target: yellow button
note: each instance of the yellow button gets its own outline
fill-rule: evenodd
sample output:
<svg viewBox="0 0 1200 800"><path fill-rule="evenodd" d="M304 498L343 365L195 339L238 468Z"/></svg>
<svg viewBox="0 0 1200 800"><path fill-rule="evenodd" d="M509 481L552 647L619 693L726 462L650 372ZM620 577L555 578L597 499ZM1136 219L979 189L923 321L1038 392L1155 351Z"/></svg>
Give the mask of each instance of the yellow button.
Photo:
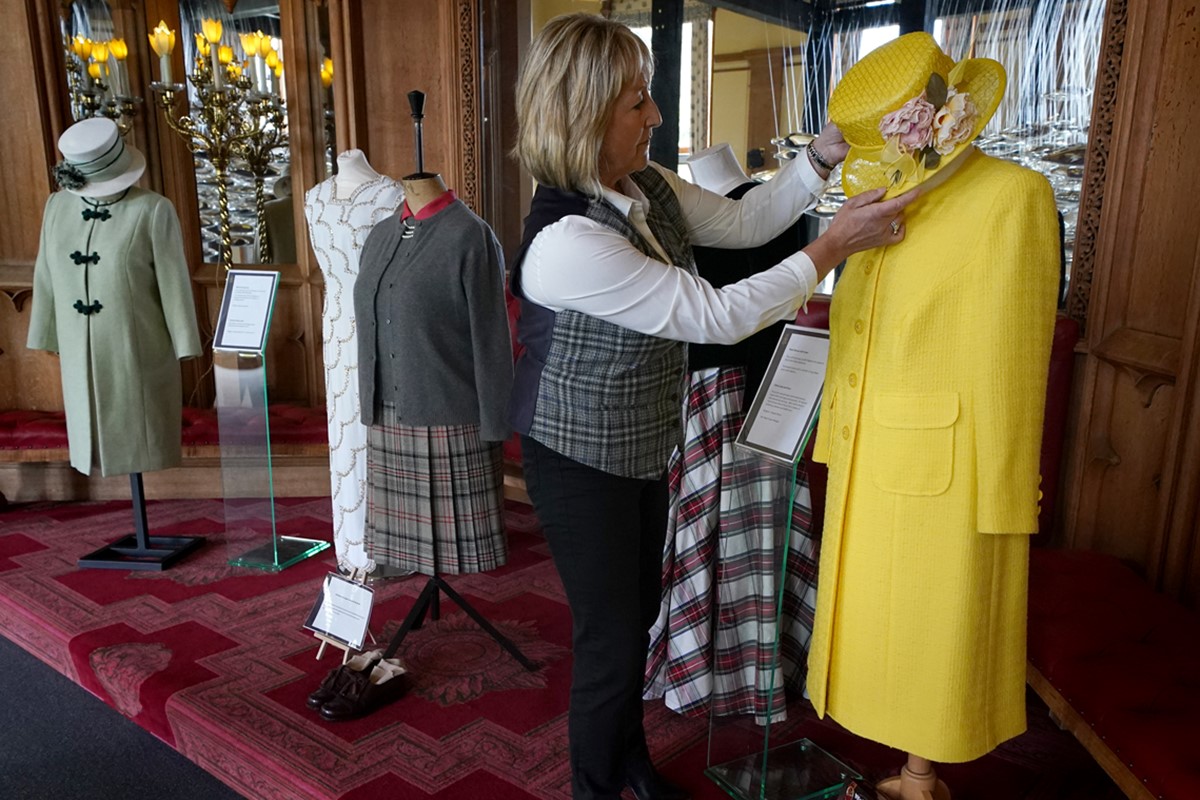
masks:
<svg viewBox="0 0 1200 800"><path fill-rule="evenodd" d="M872 262L868 261L864 266L864 270L865 274L869 275L872 271L874 266Z"/></svg>
<svg viewBox="0 0 1200 800"><path fill-rule="evenodd" d="M851 387L856 387L858 380L856 374L851 373L848 378L848 382Z"/></svg>
<svg viewBox="0 0 1200 800"><path fill-rule="evenodd" d="M849 439L850 435L850 430L848 426L844 426L841 433L843 439Z"/></svg>
<svg viewBox="0 0 1200 800"><path fill-rule="evenodd" d="M864 329L864 324L862 320L856 320L854 324L854 328L855 332L861 334Z"/></svg>

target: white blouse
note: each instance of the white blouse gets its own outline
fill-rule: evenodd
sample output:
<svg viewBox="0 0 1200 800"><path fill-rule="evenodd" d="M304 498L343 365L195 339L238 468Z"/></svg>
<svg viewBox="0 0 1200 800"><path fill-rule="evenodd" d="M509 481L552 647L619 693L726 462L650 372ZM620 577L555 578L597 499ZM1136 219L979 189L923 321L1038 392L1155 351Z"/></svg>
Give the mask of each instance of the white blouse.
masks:
<svg viewBox="0 0 1200 800"><path fill-rule="evenodd" d="M632 180L624 178L619 193L605 188L604 195L652 245L662 260L646 257L617 231L583 216L569 215L544 228L532 241L521 268L521 288L527 298L554 311L573 310L649 335L697 343L732 344L773 323L793 316L818 284L815 266L807 255L799 251L772 268L719 289L681 267L670 265L646 222L648 200ZM678 196L693 245L733 249L763 245L792 225L823 191L825 184L805 157L787 162L772 180L747 192L741 200L731 200L683 180L673 172L652 163Z"/></svg>

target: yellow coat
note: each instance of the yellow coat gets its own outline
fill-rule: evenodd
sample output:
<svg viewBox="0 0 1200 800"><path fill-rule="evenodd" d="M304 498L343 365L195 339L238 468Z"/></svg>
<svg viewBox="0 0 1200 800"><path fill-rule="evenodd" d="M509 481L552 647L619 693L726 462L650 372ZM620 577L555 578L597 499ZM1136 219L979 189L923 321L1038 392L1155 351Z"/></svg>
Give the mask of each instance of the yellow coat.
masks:
<svg viewBox="0 0 1200 800"><path fill-rule="evenodd" d="M851 257L835 291L830 323L832 345L814 457L830 465L817 606L807 686L815 708L859 735L935 761L958 762L974 759L1025 729L1025 659L1028 535L1037 529L1039 461L1046 384L1059 278L1059 230L1052 191L1042 175L970 150L944 183L929 190L906 210L908 233L904 243Z"/></svg>

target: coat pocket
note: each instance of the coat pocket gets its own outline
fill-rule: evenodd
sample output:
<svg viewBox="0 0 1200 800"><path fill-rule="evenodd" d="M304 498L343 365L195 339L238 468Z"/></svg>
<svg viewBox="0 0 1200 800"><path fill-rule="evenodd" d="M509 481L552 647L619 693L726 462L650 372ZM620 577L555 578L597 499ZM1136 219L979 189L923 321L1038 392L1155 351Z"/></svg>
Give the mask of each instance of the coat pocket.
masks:
<svg viewBox="0 0 1200 800"><path fill-rule="evenodd" d="M875 400L873 414L876 425L876 446L871 453L874 484L880 489L896 494L922 496L940 495L949 488L953 473L954 447L954 425L959 415L959 397L957 393L933 394L881 394Z"/></svg>

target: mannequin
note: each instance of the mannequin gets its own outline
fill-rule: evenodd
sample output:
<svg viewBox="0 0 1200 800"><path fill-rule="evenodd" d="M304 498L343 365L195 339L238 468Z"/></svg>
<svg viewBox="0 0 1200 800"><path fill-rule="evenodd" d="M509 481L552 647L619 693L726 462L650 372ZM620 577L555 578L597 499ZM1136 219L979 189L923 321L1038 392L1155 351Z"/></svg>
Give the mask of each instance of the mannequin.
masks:
<svg viewBox="0 0 1200 800"><path fill-rule="evenodd" d="M341 570L348 573L358 569L379 577L395 572L378 566L369 556L363 542L366 513L366 459L367 431L359 419L358 348L353 305L353 286L359 271L359 255L370 231L399 208L404 196L401 184L373 170L362 150L352 149L337 156L338 172L308 191L305 197L305 213L313 249L326 282L323 312L323 350L326 380L335 557Z"/></svg>
<svg viewBox="0 0 1200 800"><path fill-rule="evenodd" d="M511 381L512 359L504 300L502 255L491 229L449 191L440 175L422 171L402 178L405 199L400 216L391 216L372 231L363 250L361 273L355 287L355 311L359 326L359 378L363 420L371 426L368 439L369 500L367 526L368 548L375 560L401 569L431 574L487 571L503 564L508 556L503 524L500 443L510 435L503 413ZM472 513L434 514L430 507L443 491L451 491L457 503L467 493L477 505ZM427 452L420 442L433 436L451 449L442 453ZM396 486L392 473L401 462L405 465L405 480L421 486ZM437 483L442 474L454 474L456 483L451 488Z"/></svg>
<svg viewBox="0 0 1200 800"><path fill-rule="evenodd" d="M350 149L340 154L337 158L337 170L332 179L336 192L336 196L340 199L344 198L360 186L379 180L384 177L370 165L363 151L359 149Z"/></svg>
<svg viewBox="0 0 1200 800"><path fill-rule="evenodd" d="M264 204L264 213L268 241L270 246L270 262L278 264L296 263L296 250L295 227L291 175L286 165L281 175L276 181L272 188L275 199L268 201ZM263 251L260 245L259 252Z"/></svg>
<svg viewBox="0 0 1200 800"><path fill-rule="evenodd" d="M860 253L848 260L834 296L830 317L831 347L813 457L830 465L816 614L807 685L815 708L855 733L909 753L904 769L876 787L888 800L948 800L950 793L931 762L969 762L1025 730L1025 632L1029 534L1037 530L1040 441L1059 275L1059 231L1052 189L1038 173L984 155L971 144L997 110L1006 84L1004 68L994 60L969 58L955 64L928 34L914 32L881 46L848 71L830 98L829 112L851 146L842 172L847 197L883 185L894 195L920 185L922 195L905 210L908 233L897 245Z"/></svg>
<svg viewBox="0 0 1200 800"><path fill-rule="evenodd" d="M510 435L506 412L512 381L512 354L505 301L503 256L492 230L449 191L440 175L421 170L402 179L406 198L400 215L391 216L372 231L362 252L362 270L353 292L359 325L359 379L363 422L369 425L367 548L378 562L431 576L383 656L394 656L409 631L422 622L427 612L437 620L439 592L447 595L529 671L537 667L447 583L442 575L488 571L507 563L507 541L503 518L502 442Z"/></svg>
<svg viewBox="0 0 1200 800"><path fill-rule="evenodd" d="M790 536L785 538L786 512L772 520L753 509L777 507L790 494L791 469L763 465L761 457L734 447L734 441L785 324L777 323L734 345L689 345L689 388L684 402L685 436L683 447L675 452L668 467L670 507L664 554L665 583L659 616L652 629L644 697L663 697L667 706L683 714L708 709L715 715L749 714L779 720L787 707L784 686L800 690L816 595L816 543L812 528L811 501L803 464L797 472ZM808 244L807 221L803 217L782 235L760 247L740 251L693 246L698 274L719 288L769 268ZM746 176L728 144L720 144L695 153L687 162L694 184L736 200L758 184ZM786 539L789 549L786 574L777 575L778 551ZM783 580L786 613L778 613L779 580ZM772 652L779 639L778 657Z"/></svg>
<svg viewBox="0 0 1200 800"><path fill-rule="evenodd" d="M54 170L62 190L51 195L46 204L34 277L34 290L27 347L59 353L71 465L83 474L130 475L138 537L86 557L81 565L160 569L202 540L183 537L155 537L153 548L145 536L144 502L141 493L141 472L177 467L181 460L182 391L179 361L202 353L190 280L176 209L166 198L135 185L146 167L143 155L122 141L116 125L104 117L74 123L57 142L65 158Z"/></svg>

